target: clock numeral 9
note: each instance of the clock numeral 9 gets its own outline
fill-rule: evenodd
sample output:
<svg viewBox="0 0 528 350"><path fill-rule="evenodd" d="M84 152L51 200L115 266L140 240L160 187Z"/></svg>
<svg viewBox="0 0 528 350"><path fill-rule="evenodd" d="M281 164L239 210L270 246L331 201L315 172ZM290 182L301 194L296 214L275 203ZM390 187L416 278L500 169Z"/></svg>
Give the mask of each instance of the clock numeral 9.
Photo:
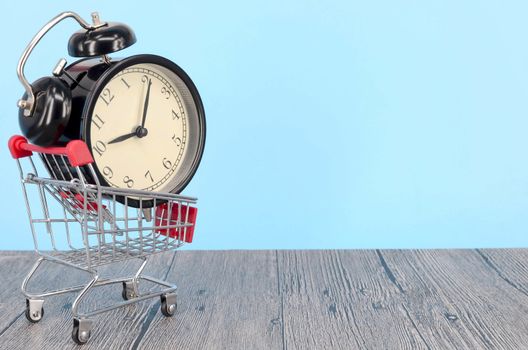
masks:
<svg viewBox="0 0 528 350"><path fill-rule="evenodd" d="M95 151L100 155L98 156L102 156L102 155L106 150L106 145L105 143L101 141L97 141L94 146L93 149Z"/></svg>
<svg viewBox="0 0 528 350"><path fill-rule="evenodd" d="M176 137L175 133L172 137L172 139L176 144L176 146L180 147L182 143L182 142L180 137Z"/></svg>
<svg viewBox="0 0 528 350"><path fill-rule="evenodd" d="M127 186L128 188L132 188L134 186L134 182L129 176L125 176L123 179L123 181Z"/></svg>
<svg viewBox="0 0 528 350"><path fill-rule="evenodd" d="M162 165L163 163L163 165L166 169L170 169L172 165L172 162L166 158L163 158Z"/></svg>
<svg viewBox="0 0 528 350"><path fill-rule="evenodd" d="M109 179L111 179L113 176L113 172L111 168L107 166L106 165L103 169L103 174Z"/></svg>
<svg viewBox="0 0 528 350"><path fill-rule="evenodd" d="M109 88L105 88L100 96L99 97L106 103L107 107L114 98L114 96L111 92Z"/></svg>
<svg viewBox="0 0 528 350"><path fill-rule="evenodd" d="M161 92L164 95L166 95L165 98L168 99L170 98L171 94L169 90L164 87L162 87Z"/></svg>

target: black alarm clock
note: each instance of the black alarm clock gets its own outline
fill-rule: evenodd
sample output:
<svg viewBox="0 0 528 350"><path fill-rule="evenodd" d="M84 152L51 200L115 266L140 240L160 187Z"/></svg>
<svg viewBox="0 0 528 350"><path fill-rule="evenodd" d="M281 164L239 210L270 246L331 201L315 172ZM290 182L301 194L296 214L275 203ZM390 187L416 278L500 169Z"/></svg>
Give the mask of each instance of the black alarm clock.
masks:
<svg viewBox="0 0 528 350"><path fill-rule="evenodd" d="M26 92L18 103L19 109L19 122L22 132L32 143L42 146L60 145L74 139L81 139L87 143L95 161L93 165L99 181L102 185L120 188L170 193L180 193L190 181L197 169L203 153L205 140L205 113L199 93L193 82L183 69L168 59L157 55L144 54L121 58L109 57L111 53L127 48L136 42L136 36L130 27L122 23L102 22L96 12L92 16L93 24L89 24L74 12L65 12L54 18L37 33L21 57L17 72ZM23 73L25 63L34 47L50 29L65 18L73 18L83 27L69 38L68 51L71 56L83 58L67 66L66 60L61 59L53 71L53 76L41 78L32 84L28 83ZM50 167L55 167L67 177L70 172L59 165L45 162ZM153 203L143 201L142 206L147 207ZM139 204L129 199L128 204L134 206Z"/></svg>

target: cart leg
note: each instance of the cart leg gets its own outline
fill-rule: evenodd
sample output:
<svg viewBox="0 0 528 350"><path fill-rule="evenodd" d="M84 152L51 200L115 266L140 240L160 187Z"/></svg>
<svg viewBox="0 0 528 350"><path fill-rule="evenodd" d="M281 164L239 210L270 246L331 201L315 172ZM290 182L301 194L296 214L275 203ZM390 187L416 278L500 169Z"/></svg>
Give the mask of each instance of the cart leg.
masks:
<svg viewBox="0 0 528 350"><path fill-rule="evenodd" d="M161 311L164 316L169 317L173 316L176 311L177 307L177 298L176 293L172 292L173 293L167 293L163 294L160 296L161 300L161 306L160 304Z"/></svg>
<svg viewBox="0 0 528 350"><path fill-rule="evenodd" d="M90 289L94 286L99 278L99 276L95 273L94 273L92 278L89 282L81 291L74 301L72 305L72 313L75 318L80 318L78 319L84 318L85 315L82 315L78 313L78 309L79 305L82 300L86 295Z"/></svg>
<svg viewBox="0 0 528 350"><path fill-rule="evenodd" d="M142 273L147 263L147 259L143 257L142 259L143 261L141 265L138 269L134 276L131 280L122 282L123 286L122 296L124 300L129 300L140 296L138 284Z"/></svg>
<svg viewBox="0 0 528 350"><path fill-rule="evenodd" d="M93 327L93 323L92 320L86 319L82 319L74 318L73 323L72 338L77 344L81 345L86 343L89 339L91 335L91 331Z"/></svg>
<svg viewBox="0 0 528 350"><path fill-rule="evenodd" d="M129 300L134 298L138 296L138 295L135 290L134 285L134 281L132 280L128 281L123 281L122 283L123 287L122 296L124 300Z"/></svg>
<svg viewBox="0 0 528 350"><path fill-rule="evenodd" d="M26 317L30 322L35 323L39 322L42 318L44 314L43 304L44 300L40 299L26 299L26 308L25 315Z"/></svg>
<svg viewBox="0 0 528 350"><path fill-rule="evenodd" d="M92 279L82 290L79 294L74 301L72 305L72 313L74 317L73 322L72 339L78 344L85 344L89 339L91 335L91 331L93 326L93 321L85 317L85 315L81 315L78 311L78 307L82 300L87 294L91 288L95 285L99 277L96 273L94 273Z"/></svg>
<svg viewBox="0 0 528 350"><path fill-rule="evenodd" d="M45 260L44 257L40 257L35 263L29 272L24 279L21 286L22 293L27 297L31 299L32 295L29 295L27 291L27 286L30 280L42 262L43 261Z"/></svg>

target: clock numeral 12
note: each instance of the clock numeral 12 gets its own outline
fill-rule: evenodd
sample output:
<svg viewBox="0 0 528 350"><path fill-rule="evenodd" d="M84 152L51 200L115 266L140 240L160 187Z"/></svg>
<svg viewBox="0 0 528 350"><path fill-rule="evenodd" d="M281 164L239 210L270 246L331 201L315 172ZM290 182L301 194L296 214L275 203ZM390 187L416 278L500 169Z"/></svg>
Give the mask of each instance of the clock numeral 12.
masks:
<svg viewBox="0 0 528 350"><path fill-rule="evenodd" d="M113 100L115 96L111 94L111 92L109 88L105 88L100 96L99 96L106 104L108 106L112 100Z"/></svg>

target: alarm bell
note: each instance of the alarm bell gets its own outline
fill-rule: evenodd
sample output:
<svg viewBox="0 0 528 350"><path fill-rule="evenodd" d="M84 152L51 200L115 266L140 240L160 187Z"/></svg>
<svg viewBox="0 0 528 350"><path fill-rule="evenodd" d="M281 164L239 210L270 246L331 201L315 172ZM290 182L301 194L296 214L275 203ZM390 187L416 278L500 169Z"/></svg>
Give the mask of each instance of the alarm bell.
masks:
<svg viewBox="0 0 528 350"><path fill-rule="evenodd" d="M69 40L68 49L70 55L76 57L84 57L101 56L107 60L106 55L128 47L136 42L136 37L131 28L124 24L109 22L101 22L97 13L92 14L92 25L87 22L74 12L63 12L51 20L36 34L23 53L17 67L17 75L25 90L23 97L18 101L19 113L19 122L22 132L32 143L42 146L47 146L55 144L67 126L70 119L72 97L69 85L59 76L66 63L63 58L52 72L54 76L44 77L30 84L24 74L24 68L28 58L35 47L48 31L64 19L72 18L78 22L82 29L73 34Z"/></svg>
<svg viewBox="0 0 528 350"><path fill-rule="evenodd" d="M132 29L125 24L114 22L101 23L97 13L93 13L92 18L95 28L83 29L76 32L70 37L68 45L68 51L71 56L76 57L87 57L100 56L115 52L126 48L132 45L136 42L136 37Z"/></svg>

